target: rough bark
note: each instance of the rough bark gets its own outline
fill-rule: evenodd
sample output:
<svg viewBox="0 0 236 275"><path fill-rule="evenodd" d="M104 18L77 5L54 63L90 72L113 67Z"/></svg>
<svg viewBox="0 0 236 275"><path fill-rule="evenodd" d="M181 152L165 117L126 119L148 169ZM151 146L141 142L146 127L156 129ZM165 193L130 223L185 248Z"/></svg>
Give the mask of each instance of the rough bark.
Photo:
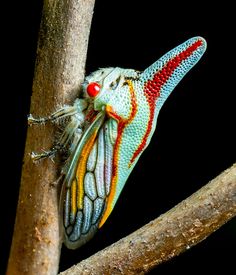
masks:
<svg viewBox="0 0 236 275"><path fill-rule="evenodd" d="M183 201L169 211L133 233L114 244L63 272L59 274L63 275L90 274L102 275L109 274L144 274L157 265L168 260L173 257L178 255L203 240L212 233L229 220L236 215L236 163L232 167L225 171L187 199Z"/></svg>
<svg viewBox="0 0 236 275"><path fill-rule="evenodd" d="M61 246L59 234L58 209L58 191L60 187L56 187L51 184L58 179L60 165L57 159L53 162L49 159L45 159L37 163L33 163L30 154L33 151L39 152L43 149L47 150L51 147L55 137L55 130L54 125L33 126L28 129L25 151L17 213L12 244L8 266L7 274L11 275L18 274L57 274ZM35 116L46 116L56 109L58 104L62 104L70 102L74 99L77 94L82 80L83 80L89 33L95 0L45 0L44 4L41 24L40 28L32 98L30 112Z"/></svg>

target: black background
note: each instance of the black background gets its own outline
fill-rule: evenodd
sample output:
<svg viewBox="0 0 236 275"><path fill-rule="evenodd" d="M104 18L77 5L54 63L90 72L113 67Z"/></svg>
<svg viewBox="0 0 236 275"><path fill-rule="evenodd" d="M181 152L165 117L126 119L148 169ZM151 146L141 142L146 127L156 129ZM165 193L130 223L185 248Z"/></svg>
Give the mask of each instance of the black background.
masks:
<svg viewBox="0 0 236 275"><path fill-rule="evenodd" d="M90 73L100 67L117 66L142 70L152 63L169 50L193 36L200 35L208 41L208 49L201 61L192 69L176 88L163 107L158 119L157 128L150 145L141 158L130 177L112 214L98 234L85 246L75 251L63 248L60 268L63 270L125 236L169 209L201 187L218 174L235 162L235 120L236 116L235 99L235 46L232 40L235 35L233 9L228 3L209 6L204 2L180 2L174 4L167 1L97 0L93 20L90 38L86 71ZM42 1L31 3L18 3L14 0L9 8L14 13L6 13L5 23L6 33L3 37L3 45L7 48L1 53L5 61L2 85L2 136L4 140L2 144L2 178L1 207L2 211L0 255L1 265L0 273L4 274L11 242L18 194L26 128L26 118L29 108L38 30L41 15ZM228 223L207 239L178 257L156 268L150 274L184 274L203 273L207 269L211 274L221 270L227 275L234 266L236 239L236 219Z"/></svg>

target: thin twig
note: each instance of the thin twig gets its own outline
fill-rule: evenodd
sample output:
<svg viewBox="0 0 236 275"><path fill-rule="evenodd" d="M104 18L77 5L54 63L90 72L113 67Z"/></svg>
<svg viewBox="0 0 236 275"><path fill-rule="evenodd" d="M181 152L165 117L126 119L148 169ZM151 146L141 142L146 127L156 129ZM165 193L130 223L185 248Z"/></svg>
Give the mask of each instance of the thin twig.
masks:
<svg viewBox="0 0 236 275"><path fill-rule="evenodd" d="M7 274L11 275L20 274L57 274L61 242L60 244L58 214L58 188L53 187L52 183L55 182L59 174L58 169L59 165L57 159L53 163L49 158L33 164L30 154L33 151L39 152L43 149L49 149L52 145L55 135L55 128L51 125L30 127L27 136L19 199L13 239L8 266ZM33 86L33 92L31 106L31 113L35 116L45 116L56 110L57 104L61 105L65 103L70 102L74 99L77 93L84 76L84 71L89 33L95 0L45 0L39 36L36 65Z"/></svg>
<svg viewBox="0 0 236 275"><path fill-rule="evenodd" d="M164 262L185 251L200 242L236 215L236 163L232 167L225 171L187 199L183 201L166 213L123 239L63 272L59 274L63 275L90 274L102 275L109 274L144 274L157 265Z"/></svg>

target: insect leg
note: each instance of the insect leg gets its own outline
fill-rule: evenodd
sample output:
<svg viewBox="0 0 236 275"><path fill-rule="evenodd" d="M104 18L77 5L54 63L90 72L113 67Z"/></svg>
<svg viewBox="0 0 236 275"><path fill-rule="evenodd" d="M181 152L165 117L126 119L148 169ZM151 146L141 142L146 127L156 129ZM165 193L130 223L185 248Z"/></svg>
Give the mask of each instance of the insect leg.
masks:
<svg viewBox="0 0 236 275"><path fill-rule="evenodd" d="M65 106L59 109L47 117L39 118L35 118L30 114L28 117L28 123L29 125L36 124L43 124L49 121L55 121L58 119L73 115L77 113L81 112L86 109L88 104L86 100L82 99L76 99L73 105L71 106Z"/></svg>
<svg viewBox="0 0 236 275"><path fill-rule="evenodd" d="M65 148L68 144L73 138L79 140L82 134L82 129L79 127L83 124L84 120L84 115L82 112L81 114L77 114L73 116L72 116L70 121L66 126L60 138L56 144L49 150L39 154L33 152L32 151L31 156L33 160L38 160L43 158L52 157L59 151Z"/></svg>

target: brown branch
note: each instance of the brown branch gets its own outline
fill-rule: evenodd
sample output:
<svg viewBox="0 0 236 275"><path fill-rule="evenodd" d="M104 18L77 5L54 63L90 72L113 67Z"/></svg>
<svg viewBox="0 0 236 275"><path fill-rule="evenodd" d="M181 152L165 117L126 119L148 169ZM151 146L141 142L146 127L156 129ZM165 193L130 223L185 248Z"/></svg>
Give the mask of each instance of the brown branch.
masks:
<svg viewBox="0 0 236 275"><path fill-rule="evenodd" d="M168 260L173 257L178 255L203 240L212 233L229 220L236 215L236 162L232 167L225 171L201 189L169 211L161 216L123 239L63 272L60 275L90 274L144 274L157 265Z"/></svg>
<svg viewBox="0 0 236 275"><path fill-rule="evenodd" d="M45 126L35 126L28 129L27 137L19 198L13 239L8 266L7 274L11 275L18 274L57 274L60 254L60 246L58 214L58 190L51 184L58 179L59 172L57 167L61 167L56 159L54 164L52 161L47 159L43 160L38 163L33 163L30 157L30 152L50 148L55 137L55 128L51 125ZM56 109L57 103L61 105L74 99L77 93L84 76L84 71L88 40L89 33L93 10L95 0L45 0L42 19L40 29L37 53L37 59L33 87L33 92L31 106L31 113L35 116L44 116L49 114Z"/></svg>

